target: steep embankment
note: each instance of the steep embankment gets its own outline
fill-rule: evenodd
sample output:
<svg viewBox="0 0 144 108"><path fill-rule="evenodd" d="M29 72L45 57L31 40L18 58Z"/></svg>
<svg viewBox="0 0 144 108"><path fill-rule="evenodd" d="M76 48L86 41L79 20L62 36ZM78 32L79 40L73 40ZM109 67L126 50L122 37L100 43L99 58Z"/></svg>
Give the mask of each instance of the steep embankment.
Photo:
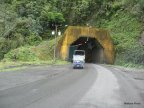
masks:
<svg viewBox="0 0 144 108"><path fill-rule="evenodd" d="M5 54L4 58L0 64L0 69L8 68L18 66L29 65L33 64L32 65L51 64L67 64L67 62L59 59L58 57L54 63L53 57L54 47L54 39L50 39L52 40L43 41L38 45L28 46L30 45L23 46L16 49L14 49L10 51L6 54ZM62 37L61 36L56 39L58 40Z"/></svg>
<svg viewBox="0 0 144 108"><path fill-rule="evenodd" d="M121 64L131 62L136 64L139 63L143 63L144 55L143 57L144 52L141 52L144 50L142 50L143 48L139 43L140 34L142 30L142 23L141 23L134 17L127 12L118 12L117 15L113 16L112 17L110 21L107 21L101 26L111 30L111 36L112 36L116 51L116 64Z"/></svg>
<svg viewBox="0 0 144 108"><path fill-rule="evenodd" d="M99 27L108 29L110 30L114 45L115 45L116 53L116 59L115 64L117 65L132 66L139 66L143 67L144 61L144 47L142 43L142 39L143 39L141 34L144 29L143 12L143 6L141 6L141 0L139 1L127 1L123 0L118 2L117 1L112 4L111 5L113 9L113 13L110 15L104 18L99 19L99 21L96 20L97 17L92 17L94 18L89 21L94 22L95 26L99 26Z"/></svg>

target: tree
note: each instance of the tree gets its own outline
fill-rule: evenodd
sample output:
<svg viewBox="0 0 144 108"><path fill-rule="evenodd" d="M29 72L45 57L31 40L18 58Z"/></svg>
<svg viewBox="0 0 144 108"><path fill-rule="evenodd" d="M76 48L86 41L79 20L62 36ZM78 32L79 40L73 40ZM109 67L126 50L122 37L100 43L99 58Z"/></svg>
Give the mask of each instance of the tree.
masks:
<svg viewBox="0 0 144 108"><path fill-rule="evenodd" d="M63 14L58 12L52 12L42 11L42 12L41 16L39 20L40 20L40 23L43 29L42 33L48 32L48 28L53 29L54 27L54 25L60 25L64 23L65 21Z"/></svg>

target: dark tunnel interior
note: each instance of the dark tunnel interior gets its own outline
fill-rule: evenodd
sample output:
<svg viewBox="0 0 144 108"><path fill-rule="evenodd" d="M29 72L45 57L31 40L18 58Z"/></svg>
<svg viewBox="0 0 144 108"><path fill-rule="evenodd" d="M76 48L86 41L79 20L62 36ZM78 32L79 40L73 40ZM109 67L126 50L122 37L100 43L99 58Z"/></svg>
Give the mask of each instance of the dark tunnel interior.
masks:
<svg viewBox="0 0 144 108"><path fill-rule="evenodd" d="M85 50L85 62L88 63L104 63L104 57L103 48L100 44L95 38L85 37L80 37L80 38L71 44L69 48L69 60L72 61L74 50Z"/></svg>

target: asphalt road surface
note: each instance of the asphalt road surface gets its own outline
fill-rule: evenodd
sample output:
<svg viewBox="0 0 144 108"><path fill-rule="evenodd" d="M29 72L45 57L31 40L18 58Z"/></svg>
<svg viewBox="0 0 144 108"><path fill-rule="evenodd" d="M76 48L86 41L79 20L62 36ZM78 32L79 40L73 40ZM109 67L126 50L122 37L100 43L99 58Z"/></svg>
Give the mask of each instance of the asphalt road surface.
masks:
<svg viewBox="0 0 144 108"><path fill-rule="evenodd" d="M72 65L56 66L31 67L22 70L10 72L0 72L0 108L144 108L144 71L138 72L130 71L126 71L123 69L110 66L102 65L90 64L86 64L85 69L72 69Z"/></svg>

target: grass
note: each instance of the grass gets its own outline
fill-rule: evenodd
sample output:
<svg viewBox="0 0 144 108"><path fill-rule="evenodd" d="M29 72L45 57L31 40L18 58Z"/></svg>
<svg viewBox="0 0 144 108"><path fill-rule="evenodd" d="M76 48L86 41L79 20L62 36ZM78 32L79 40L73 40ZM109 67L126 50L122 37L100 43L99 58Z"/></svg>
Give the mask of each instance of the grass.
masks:
<svg viewBox="0 0 144 108"><path fill-rule="evenodd" d="M21 69L23 67L31 65L62 65L69 64L69 62L59 59L55 59L57 60L54 62L53 57L54 43L54 39L52 39L48 41L42 41L39 45L35 46L26 46L20 47L16 49L12 50L6 54L4 58L0 63L0 71L11 70L17 69ZM62 37L58 37L58 39L56 40L58 40Z"/></svg>
<svg viewBox="0 0 144 108"><path fill-rule="evenodd" d="M0 72L8 72L20 70L28 68L25 66L22 67L17 67L13 68L1 69L0 68Z"/></svg>
<svg viewBox="0 0 144 108"><path fill-rule="evenodd" d="M136 64L129 62L127 62L123 60L117 60L115 64L117 66L122 66L127 68L131 68L144 69L144 65L140 64Z"/></svg>
<svg viewBox="0 0 144 108"><path fill-rule="evenodd" d="M17 67L21 65L20 63L14 62L0 62L0 69L4 69L5 68L17 66Z"/></svg>
<svg viewBox="0 0 144 108"><path fill-rule="evenodd" d="M139 41L140 34L142 30L142 24L138 21L136 17L135 17L129 12L122 10L120 10L112 16L110 20L106 20L101 26L103 28L109 29L111 33L111 37L112 37L115 48L116 54L116 58L115 65L118 65L126 67L130 67L143 68L144 66L134 61L138 61L140 58L140 56L138 56L143 54L143 51L141 51L137 52L134 48L137 46L139 47L136 47L140 49L138 39ZM128 53L128 52L132 52L133 53ZM138 53L140 54L137 54Z"/></svg>
<svg viewBox="0 0 144 108"><path fill-rule="evenodd" d="M56 59L55 63L53 60L43 61L35 61L31 62L33 61L29 62L24 62L18 61L14 62L12 61L0 62L0 72L11 71L23 69L29 66L33 66L38 65L38 66L51 65L64 65L69 64L69 62L58 59L57 61Z"/></svg>
<svg viewBox="0 0 144 108"><path fill-rule="evenodd" d="M22 65L22 64L18 62L9 62L11 61L7 62L2 62L4 61L0 62L0 72L11 71L22 69L25 67L23 66Z"/></svg>

